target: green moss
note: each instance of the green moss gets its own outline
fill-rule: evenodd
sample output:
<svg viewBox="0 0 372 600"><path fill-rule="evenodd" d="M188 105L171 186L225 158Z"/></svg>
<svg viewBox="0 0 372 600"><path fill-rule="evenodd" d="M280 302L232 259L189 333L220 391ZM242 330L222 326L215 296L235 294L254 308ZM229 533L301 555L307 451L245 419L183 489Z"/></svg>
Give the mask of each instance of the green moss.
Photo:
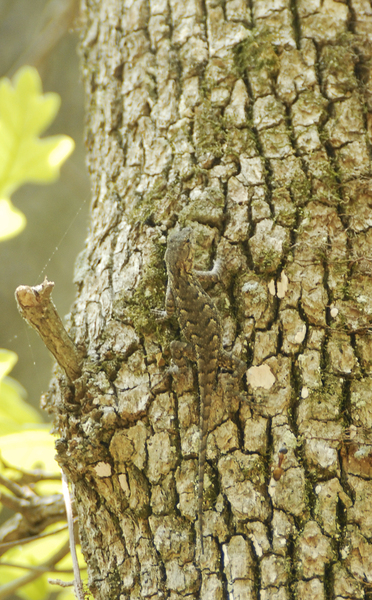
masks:
<svg viewBox="0 0 372 600"><path fill-rule="evenodd" d="M340 94L348 95L349 93L358 88L358 83L353 70L358 59L352 46L354 40L350 34L346 34L338 39L336 45L328 45L323 48L320 59L320 69L324 72L323 79L329 78L333 81L337 82L336 86Z"/></svg>
<svg viewBox="0 0 372 600"><path fill-rule="evenodd" d="M257 153L258 144L256 134L249 125L247 128L239 129L234 128L232 129L227 128L225 143L225 154L229 154L233 157L237 159L238 164L240 164L240 155L244 153L254 157Z"/></svg>
<svg viewBox="0 0 372 600"><path fill-rule="evenodd" d="M338 174L334 167L332 163L326 160L322 161L318 161L317 167L321 172L318 178L327 186L328 190L334 194L336 189L338 189L339 185L338 180ZM321 133L322 137L325 135L324 129ZM340 199L337 197L338 201Z"/></svg>
<svg viewBox="0 0 372 600"><path fill-rule="evenodd" d="M267 468L261 456L255 460L246 468L242 467L241 470L243 476L245 480L250 480L254 486L263 486L267 477Z"/></svg>
<svg viewBox="0 0 372 600"><path fill-rule="evenodd" d="M140 197L134 207L127 213L126 217L129 223L144 223L149 220L153 220L157 223L173 212L179 199L181 186L179 178L177 178L169 185L165 174L161 174L149 191L141 198Z"/></svg>
<svg viewBox="0 0 372 600"><path fill-rule="evenodd" d="M155 332L160 327L153 310L164 307L164 303L166 284L166 272L164 264L164 258L165 246L161 244L155 244L153 250L153 254L151 262L146 268L140 282L134 292L130 297L122 296L117 302L115 306L115 312L123 318L129 318L138 334L145 335Z"/></svg>
<svg viewBox="0 0 372 600"><path fill-rule="evenodd" d="M293 179L290 185L290 190L292 194L294 200L297 205L302 205L306 203L310 199L311 195L311 186L310 182L304 173L302 173L302 176L298 176Z"/></svg>
<svg viewBox="0 0 372 600"><path fill-rule="evenodd" d="M129 223L133 223L138 222L143 223L150 219L158 209L161 201L164 202L166 198L170 198L174 185L170 189L167 185L167 182L164 176L160 176L152 187L136 204L128 214L127 217Z"/></svg>
<svg viewBox="0 0 372 600"><path fill-rule="evenodd" d="M191 180L189 180L190 182L190 189L194 189L198 184L198 180L203 177L203 181L208 181L208 178L209 170L201 167L199 165L195 165L194 169L193 170L193 176Z"/></svg>
<svg viewBox="0 0 372 600"><path fill-rule="evenodd" d="M216 158L220 158L223 154L223 146L226 140L226 132L224 126L224 122L220 110L212 106L209 100L205 99L201 106L197 109L195 117L195 135L198 155L203 154L210 153Z"/></svg>
<svg viewBox="0 0 372 600"><path fill-rule="evenodd" d="M189 201L179 214L179 221L181 224L185 224L189 221L196 221L203 224L208 224L212 226L221 226L223 220L224 214L225 196L216 188L208 187L197 197Z"/></svg>
<svg viewBox="0 0 372 600"><path fill-rule="evenodd" d="M138 222L143 223L150 218L157 205L157 201L161 199L166 193L167 185L166 179L160 176L151 189L143 198L139 198L136 204L126 216L129 223L133 223Z"/></svg>
<svg viewBox="0 0 372 600"><path fill-rule="evenodd" d="M87 583L83 583L83 589L84 599L87 600L94 600L94 596L93 595L90 591Z"/></svg>
<svg viewBox="0 0 372 600"><path fill-rule="evenodd" d="M258 266L261 273L270 273L274 271L278 268L278 252L273 249L267 249L267 251L261 254L260 258L260 262Z"/></svg>
<svg viewBox="0 0 372 600"><path fill-rule="evenodd" d="M234 48L234 62L236 70L239 76L245 76L247 71L259 71L264 70L269 78L274 79L278 76L280 62L276 53L275 48L272 42L272 33L268 30L259 31L254 29L251 37L244 40Z"/></svg>
<svg viewBox="0 0 372 600"><path fill-rule="evenodd" d="M206 99L197 112L195 120L195 135L197 143L197 150L199 154L209 152L218 158L227 153L234 154L238 160L243 148L236 148L237 141L235 137L239 136L235 129L231 130L230 125L230 119L222 115L220 109L212 106L211 102ZM254 140L254 134L246 129L242 130L250 137L250 140L245 140L244 145L246 151L246 144L251 145ZM247 126L249 125L247 120Z"/></svg>

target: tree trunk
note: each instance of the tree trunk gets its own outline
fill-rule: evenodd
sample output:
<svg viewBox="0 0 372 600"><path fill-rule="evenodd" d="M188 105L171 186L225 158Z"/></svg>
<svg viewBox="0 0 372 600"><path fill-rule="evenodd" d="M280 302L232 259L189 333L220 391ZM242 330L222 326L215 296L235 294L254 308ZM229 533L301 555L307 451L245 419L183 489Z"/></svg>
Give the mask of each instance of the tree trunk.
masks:
<svg viewBox="0 0 372 600"><path fill-rule="evenodd" d="M372 582L372 436L372 336L370 328L372 309L370 137L372 10L367 0L306 0L248 1L149 0L82 0L82 52L87 101L87 145L93 192L91 231L77 267L78 298L71 313L70 333L86 352L85 371L75 387L75 398L60 378L63 400L54 387L61 439L58 443L59 460L73 483L83 551L88 564L90 589L96 599L184 598L285 600L358 599L368 597ZM216 254L223 257L222 280L208 290L222 316L225 348L247 363L247 372L239 392L229 394L231 373L220 370L210 418L204 493L204 555L197 540L197 479L199 436L199 400L195 365L185 360L178 373L168 374L170 342L180 336L178 322L156 323L153 310L164 306L166 274L163 258L169 232L177 225L195 229L197 268L210 269Z"/></svg>

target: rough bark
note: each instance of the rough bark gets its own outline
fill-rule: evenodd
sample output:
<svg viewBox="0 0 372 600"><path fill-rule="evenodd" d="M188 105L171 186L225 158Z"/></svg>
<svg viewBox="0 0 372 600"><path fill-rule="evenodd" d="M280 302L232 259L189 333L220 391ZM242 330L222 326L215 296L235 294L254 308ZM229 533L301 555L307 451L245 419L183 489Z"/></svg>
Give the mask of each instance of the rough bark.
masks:
<svg viewBox="0 0 372 600"><path fill-rule="evenodd" d="M96 599L180 598L285 600L358 599L368 596L372 580L371 456L372 310L370 135L372 10L367 0L274 0L243 1L153 0L85 0L82 4L82 56L87 98L87 145L93 192L90 234L76 271L78 297L71 314L70 333L87 354L82 375L73 389L57 383L49 400L55 404L60 435L58 457L74 486L82 546L89 568L90 586ZM218 246L225 258L223 281L209 290L223 316L226 347L247 362L245 401L226 397L228 373L221 372L210 423L205 484L205 555L201 557L196 541L198 421L198 399L194 366L186 363L178 377L166 376L170 341L179 335L178 325L156 325L151 311L164 304L165 274L163 259L167 233L178 223L191 225L196 230L198 267L209 269Z"/></svg>

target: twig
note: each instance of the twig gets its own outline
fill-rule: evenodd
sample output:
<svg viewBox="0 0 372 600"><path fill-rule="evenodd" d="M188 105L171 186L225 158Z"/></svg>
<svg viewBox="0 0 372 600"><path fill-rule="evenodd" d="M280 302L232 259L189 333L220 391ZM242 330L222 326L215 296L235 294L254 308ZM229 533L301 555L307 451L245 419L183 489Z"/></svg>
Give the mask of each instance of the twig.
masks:
<svg viewBox="0 0 372 600"><path fill-rule="evenodd" d="M28 499L35 494L29 488L27 489L21 486L16 482L0 474L0 484L9 489L17 498Z"/></svg>
<svg viewBox="0 0 372 600"><path fill-rule="evenodd" d="M13 465L3 459L0 453L0 461L4 468L9 470L16 471L22 475L16 482L20 486L32 483L36 483L42 481L60 481L62 476L58 473L49 473L41 469L27 470L22 468L18 466Z"/></svg>
<svg viewBox="0 0 372 600"><path fill-rule="evenodd" d="M65 581L58 579L54 579L48 578L48 582L53 585L57 585L64 588L68 587L72 587L74 585L74 581Z"/></svg>
<svg viewBox="0 0 372 600"><path fill-rule="evenodd" d="M12 542L23 540L32 536L37 536L50 525L65 519L65 507L62 495L56 494L49 496L31 498L30 503L26 500L21 501L19 505L13 508L19 511L0 526L0 541L4 541L0 546L0 555L6 552L8 548L5 544ZM8 501L9 497L2 496L2 502Z"/></svg>
<svg viewBox="0 0 372 600"><path fill-rule="evenodd" d="M0 500L5 506L21 514L28 520L30 524L39 525L43 521L52 519L53 523L56 517L60 520L64 517L64 507L61 494L55 494L47 496L39 496L32 490L26 486L22 487L0 475L0 484L4 485L14 493L14 497L0 491Z"/></svg>
<svg viewBox="0 0 372 600"><path fill-rule="evenodd" d="M33 571L38 572L42 575L45 571L44 567L29 565L24 565L10 562L6 561L0 561L0 567L6 566L11 568L20 569L26 570L30 572ZM65 574L70 574L72 571L72 569L61 569L49 567L48 572L54 573Z"/></svg>
<svg viewBox="0 0 372 600"><path fill-rule="evenodd" d="M17 288L15 294L19 311L22 316L39 334L46 346L56 359L58 363L64 370L69 380L72 382L80 376L82 364L82 355L77 348L68 335L57 312L56 308L51 299L51 294L54 284L45 278L44 282L37 286L31 287L22 285Z"/></svg>
<svg viewBox="0 0 372 600"><path fill-rule="evenodd" d="M68 526L66 525L50 532L49 532L32 536L25 537L23 538L19 538L13 541L0 543L0 552L5 551L15 546L24 545L43 538L52 536L61 532L65 530Z"/></svg>
<svg viewBox="0 0 372 600"><path fill-rule="evenodd" d="M62 490L65 502L68 526L69 531L70 549L71 556L73 565L74 577L74 588L75 596L80 600L84 600L83 586L80 575L80 570L76 553L74 533L74 525L72 511L71 500L69 490L68 481L66 475L62 470Z"/></svg>

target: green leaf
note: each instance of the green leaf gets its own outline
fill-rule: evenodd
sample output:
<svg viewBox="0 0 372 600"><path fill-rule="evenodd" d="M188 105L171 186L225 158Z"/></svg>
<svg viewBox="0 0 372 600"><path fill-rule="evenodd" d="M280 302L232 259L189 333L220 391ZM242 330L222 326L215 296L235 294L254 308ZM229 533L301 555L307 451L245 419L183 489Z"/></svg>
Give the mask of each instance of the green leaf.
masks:
<svg viewBox="0 0 372 600"><path fill-rule="evenodd" d="M56 600L76 600L76 597L73 590L73 587L65 589L57 596Z"/></svg>
<svg viewBox="0 0 372 600"><path fill-rule="evenodd" d="M18 359L17 355L13 352L4 349L0 349L0 436L16 432L25 429L35 428L35 424L43 423L41 416L32 406L25 401L27 394L22 385L17 381L7 375L16 363Z"/></svg>
<svg viewBox="0 0 372 600"><path fill-rule="evenodd" d="M0 445L1 455L6 462L12 465L27 470L39 468L49 472L56 473L60 472L58 465L54 459L55 454L54 439L50 432L50 425L40 425L39 427L29 430L2 436L0 438Z"/></svg>
<svg viewBox="0 0 372 600"><path fill-rule="evenodd" d="M11 81L5 77L0 80L0 209L14 221L10 227L6 222L3 226L6 238L16 234L17 229L14 223L17 220L18 232L25 223L25 217L18 211L13 211L9 199L11 194L19 187L26 182L48 183L58 178L60 167L74 149L74 141L68 136L60 135L43 138L38 137L49 125L57 114L60 104L60 97L55 93L42 94L41 80L36 69L27 65L19 69ZM0 239L4 236L0 228Z"/></svg>
<svg viewBox="0 0 372 600"><path fill-rule="evenodd" d="M0 201L0 241L13 237L19 234L24 229L26 224L26 220L25 216L21 211L14 207L10 200L6 198L2 198Z"/></svg>
<svg viewBox="0 0 372 600"><path fill-rule="evenodd" d="M41 416L35 408L25 401L27 395L26 391L20 383L11 377L4 377L0 383L0 436L18 432L25 429L35 428L35 424L43 423Z"/></svg>
<svg viewBox="0 0 372 600"><path fill-rule="evenodd" d="M18 357L16 353L9 350L0 348L0 380L10 372L18 361Z"/></svg>

